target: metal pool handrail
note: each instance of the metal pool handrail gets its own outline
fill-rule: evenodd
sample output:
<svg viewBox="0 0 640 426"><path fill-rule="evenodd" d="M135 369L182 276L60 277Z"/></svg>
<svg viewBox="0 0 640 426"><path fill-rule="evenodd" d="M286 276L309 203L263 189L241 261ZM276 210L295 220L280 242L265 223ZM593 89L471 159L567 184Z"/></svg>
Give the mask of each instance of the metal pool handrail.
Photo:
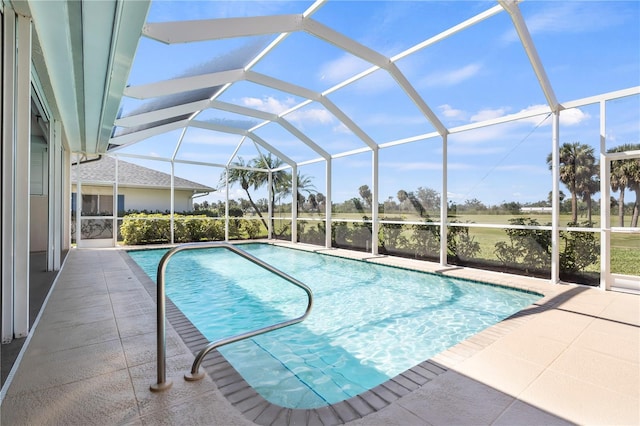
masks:
<svg viewBox="0 0 640 426"><path fill-rule="evenodd" d="M149 387L156 392L171 388L172 382L166 380L166 348L165 313L166 309L165 302L165 272L168 261L174 254L185 250L211 248L225 248L277 275L304 290L308 297L308 304L304 314L296 318L248 332L211 342L199 352L195 359L190 373L185 375L185 379L189 381L200 380L205 374L198 371L203 358L211 351L217 347L231 343L301 322L309 315L313 304L313 295L310 288L301 282L248 253L229 243L223 242L206 242L202 243L186 243L169 250L162 258L158 266L157 276L157 382Z"/></svg>

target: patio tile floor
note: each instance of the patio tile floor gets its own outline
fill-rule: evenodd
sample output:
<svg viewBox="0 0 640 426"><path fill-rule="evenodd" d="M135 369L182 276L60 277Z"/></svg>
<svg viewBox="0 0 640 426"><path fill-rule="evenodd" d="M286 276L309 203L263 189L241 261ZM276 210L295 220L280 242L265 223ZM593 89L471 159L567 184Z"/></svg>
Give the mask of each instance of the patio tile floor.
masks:
<svg viewBox="0 0 640 426"><path fill-rule="evenodd" d="M349 403L316 410L284 410L241 390L231 392L238 375L217 373L229 382L219 382L210 375L198 382L185 382L182 375L190 369L196 336L184 337L189 325L167 326L167 375L174 385L163 393L152 393L148 387L156 381L155 342L155 297L129 263L128 255L119 249L71 249L40 316L3 391L0 423L10 425L45 424L110 424L227 425L280 424L421 425L456 424L640 424L640 296L569 285L551 285L547 281L462 268L443 268L439 265L341 250L320 250L325 253L518 287L545 294L538 303L431 359L432 372L420 366ZM401 395L391 391L404 383L412 386ZM222 368L217 360L208 361L209 368ZM314 246L295 245L302 249L319 250Z"/></svg>

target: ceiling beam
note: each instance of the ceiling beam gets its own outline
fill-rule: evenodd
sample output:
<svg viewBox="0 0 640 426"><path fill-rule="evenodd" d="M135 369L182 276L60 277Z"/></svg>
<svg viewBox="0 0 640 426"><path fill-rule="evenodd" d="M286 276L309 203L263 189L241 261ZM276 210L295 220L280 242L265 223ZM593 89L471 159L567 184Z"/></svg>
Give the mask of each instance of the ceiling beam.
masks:
<svg viewBox="0 0 640 426"><path fill-rule="evenodd" d="M329 154L302 132L293 126L293 125L283 118L275 114L257 110L220 101L212 100L209 107L261 119L270 122L277 123L290 133L312 149L318 154L323 156L325 158L329 158ZM264 125L267 123L262 123L259 127Z"/></svg>
<svg viewBox="0 0 640 426"><path fill-rule="evenodd" d="M180 121L165 124L130 133L110 139L110 145L118 145L118 148L112 148L108 151L112 151L123 148L133 143L141 141L157 135L169 132L187 126L189 122L185 119Z"/></svg>
<svg viewBox="0 0 640 426"><path fill-rule="evenodd" d="M281 159L289 165L294 166L295 162L283 153L268 143L258 136L251 132L246 130L214 123L195 120L191 120L190 126L208 130L217 131L223 133L229 133L244 136L249 138Z"/></svg>
<svg viewBox="0 0 640 426"><path fill-rule="evenodd" d="M262 16L199 20L152 23L146 24L143 29L143 35L166 44L174 44L242 37L300 31L302 27L303 15L276 15L274 16Z"/></svg>
<svg viewBox="0 0 640 426"><path fill-rule="evenodd" d="M243 79L244 73L243 69L230 70L193 76L184 77L136 86L131 86L124 89L124 96L139 99L147 99L211 87L220 86L229 83L235 82Z"/></svg>
<svg viewBox="0 0 640 426"><path fill-rule="evenodd" d="M303 22L303 27L305 31L350 53L366 61L385 69L390 62L388 58L374 50L367 47L344 35L310 18L306 18Z"/></svg>
<svg viewBox="0 0 640 426"><path fill-rule="evenodd" d="M551 84L548 78L544 67L537 52L535 45L531 37L528 29L520 11L517 0L499 0L500 5L508 12L521 42L529 59L548 104L552 111L557 112L561 106L558 102Z"/></svg>
<svg viewBox="0 0 640 426"><path fill-rule="evenodd" d="M115 124L116 126L129 128L143 125L171 118L177 116L188 114L207 108L209 104L209 100L203 100L179 105L150 111L134 115L127 116L116 119Z"/></svg>

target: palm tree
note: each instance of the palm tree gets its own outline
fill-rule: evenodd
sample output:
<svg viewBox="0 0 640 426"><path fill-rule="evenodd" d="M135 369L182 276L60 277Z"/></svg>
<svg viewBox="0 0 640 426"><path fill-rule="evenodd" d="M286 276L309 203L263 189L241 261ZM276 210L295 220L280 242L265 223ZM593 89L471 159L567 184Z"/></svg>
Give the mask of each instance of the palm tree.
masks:
<svg viewBox="0 0 640 426"><path fill-rule="evenodd" d="M297 194L298 206L303 203L307 198L302 193L306 193L308 197L314 196L314 201L315 203L315 198L314 194L317 192L311 178L305 175L298 173L297 178ZM290 195L291 195L291 187L292 179L290 178L291 174L287 173L287 179L284 180L283 184L280 189L280 196L284 197Z"/></svg>
<svg viewBox="0 0 640 426"><path fill-rule="evenodd" d="M401 210L404 203L408 198L408 194L404 189L403 191L402 189L398 191L397 196L398 199L400 203Z"/></svg>
<svg viewBox="0 0 640 426"><path fill-rule="evenodd" d="M252 161L252 166L259 169L263 169L269 172L257 172L254 182L254 190L268 184L268 173L271 172L272 176L271 183L270 200L272 215L275 210L275 204L276 196L280 194L287 184L290 185L290 174L283 170L272 171L279 168L284 164L280 158L272 156L270 152L266 155L262 155Z"/></svg>
<svg viewBox="0 0 640 426"><path fill-rule="evenodd" d="M255 189L259 187L257 178L259 174L246 168L251 166L251 162L245 163L242 157L238 157L238 161L231 163L229 168L221 175L219 186L224 186L228 182L230 185L235 184L239 184L246 193L251 204L251 205L262 221L265 227L268 228L267 223L251 196L248 188L252 187Z"/></svg>
<svg viewBox="0 0 640 426"><path fill-rule="evenodd" d="M586 202L587 206L587 219L590 224L592 221L592 195L593 195L600 191L599 167L597 164L593 164L590 171L585 171L586 175L580 186L580 192L584 201Z"/></svg>
<svg viewBox="0 0 640 426"><path fill-rule="evenodd" d="M568 188L572 196L571 204L572 208L572 222L577 224L577 216L578 210L577 206L578 196L584 193L588 187L593 175L593 169L595 164L594 149L588 145L577 142L565 143L560 147L559 154L560 169L559 172L560 181ZM552 170L552 154L547 155L547 163Z"/></svg>
<svg viewBox="0 0 640 426"><path fill-rule="evenodd" d="M636 200L634 204L631 226L636 227L638 220L638 198L640 195L640 159L613 160L611 164L610 184L613 191L620 191L618 203L618 210L619 226L624 227L624 201L625 189L630 189L636 193ZM625 144L620 146L609 149L607 153L621 152L635 150L640 150L640 144Z"/></svg>

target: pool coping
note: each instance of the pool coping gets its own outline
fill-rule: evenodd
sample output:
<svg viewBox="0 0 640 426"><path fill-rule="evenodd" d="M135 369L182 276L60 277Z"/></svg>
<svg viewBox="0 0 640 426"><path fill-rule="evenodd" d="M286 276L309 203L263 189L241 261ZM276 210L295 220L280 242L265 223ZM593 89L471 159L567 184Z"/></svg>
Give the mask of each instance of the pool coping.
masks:
<svg viewBox="0 0 640 426"><path fill-rule="evenodd" d="M448 349L369 390L341 402L311 409L296 409L279 406L266 400L252 388L220 352L214 350L203 360L201 367L208 375L228 401L248 420L260 425L282 424L309 425L338 425L362 418L381 410L403 397L420 388L447 371L456 364L476 354L531 318L531 314L541 312L549 308L547 303L548 295L538 286L509 285L462 277L455 277L485 284L506 287L544 295L540 299L528 307L508 317ZM168 298L166 304L166 318L194 356L209 342L191 322ZM389 256L372 256L365 253L346 253L339 249L326 249L316 246L302 247L280 242L265 241L256 242L315 252L356 260L376 262ZM156 284L128 254L126 250L119 250L124 260L152 298L156 302ZM441 275L441 273L399 265L387 264L389 266ZM366 258L358 257L366 254Z"/></svg>

